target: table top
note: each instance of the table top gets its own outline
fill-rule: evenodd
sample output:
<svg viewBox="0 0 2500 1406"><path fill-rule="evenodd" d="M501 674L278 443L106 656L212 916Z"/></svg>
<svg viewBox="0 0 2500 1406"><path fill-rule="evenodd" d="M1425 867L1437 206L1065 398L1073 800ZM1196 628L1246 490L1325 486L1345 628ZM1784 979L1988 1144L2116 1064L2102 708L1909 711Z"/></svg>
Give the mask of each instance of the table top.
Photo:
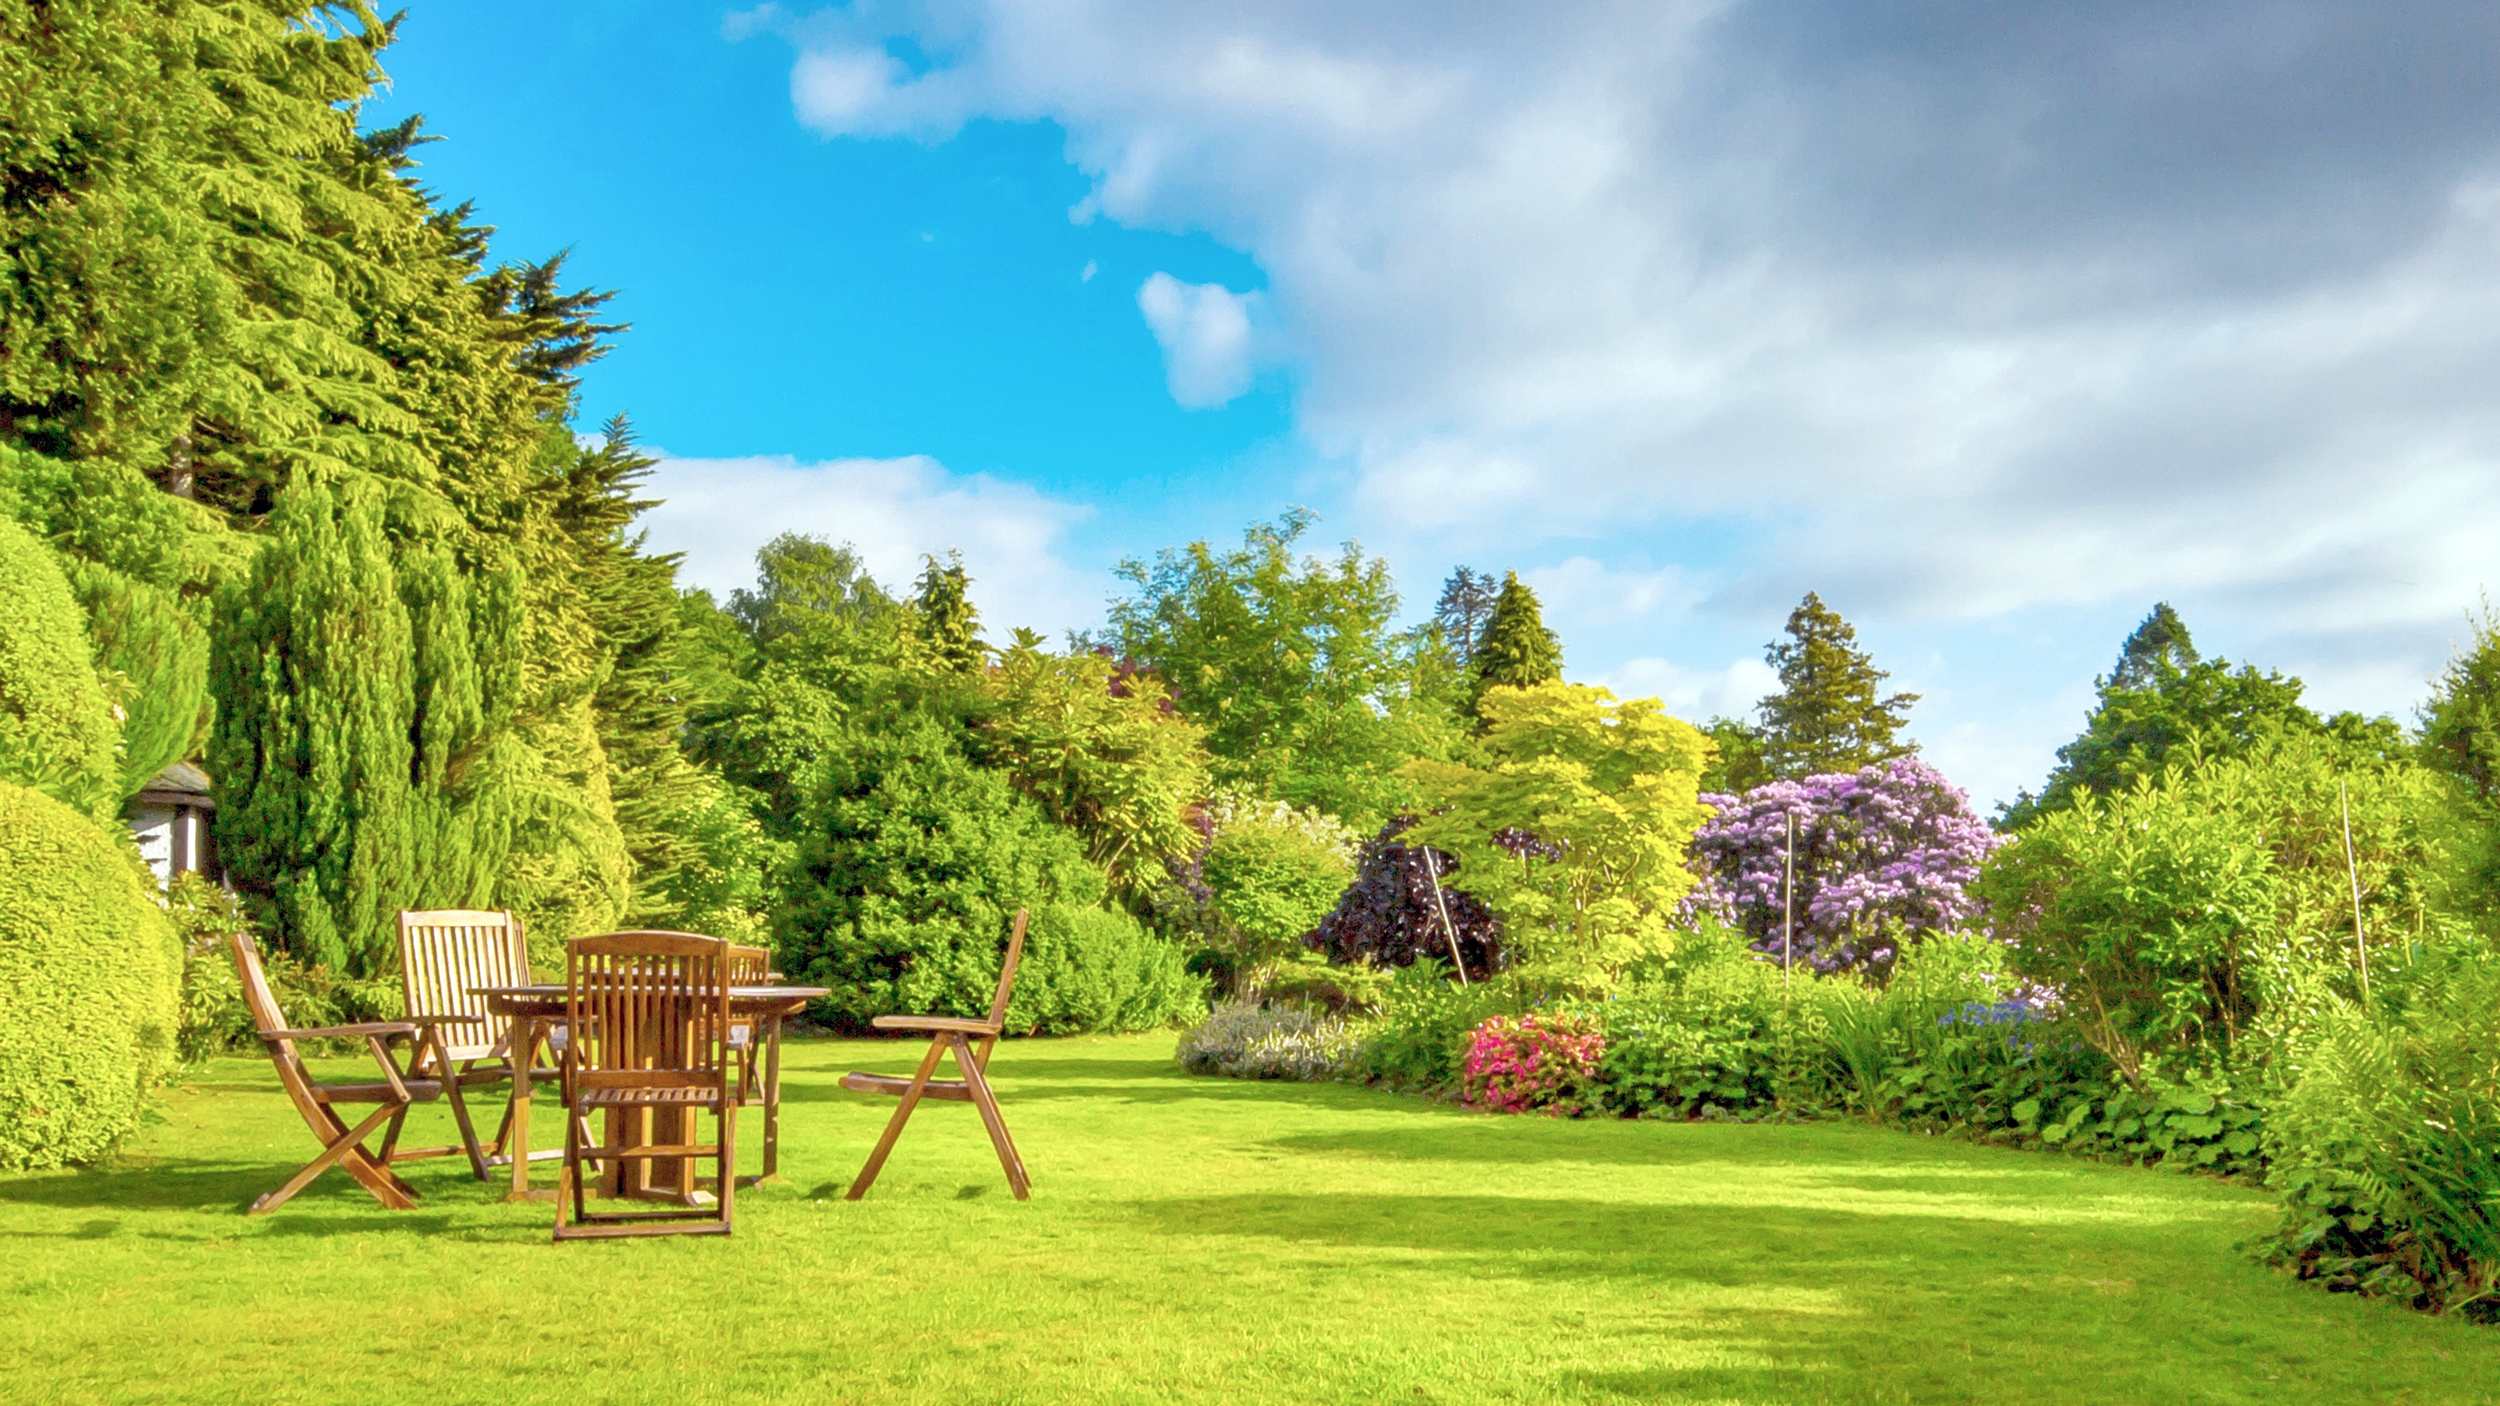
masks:
<svg viewBox="0 0 2500 1406"><path fill-rule="evenodd" d="M471 987L470 993L512 1005L545 1006L561 1010L567 1001L568 987L562 982ZM760 1006L802 1003L829 995L831 989L822 987L771 984L752 986L732 985L729 993L733 1005Z"/></svg>

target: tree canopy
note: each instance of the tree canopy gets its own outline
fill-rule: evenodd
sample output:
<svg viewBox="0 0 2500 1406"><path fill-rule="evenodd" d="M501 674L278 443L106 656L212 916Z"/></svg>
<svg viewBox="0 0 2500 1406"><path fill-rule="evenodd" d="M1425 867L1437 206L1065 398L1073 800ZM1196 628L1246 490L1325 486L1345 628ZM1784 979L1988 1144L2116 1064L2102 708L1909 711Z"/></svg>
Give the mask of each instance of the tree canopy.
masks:
<svg viewBox="0 0 2500 1406"><path fill-rule="evenodd" d="M1875 667L1869 654L1857 646L1855 629L1810 591L1787 619L1783 639L1766 647L1766 660L1778 673L1781 688L1758 703L1761 764L1772 777L1789 778L1845 772L1916 753L1916 745L1899 737L1916 694L1880 692L1889 674Z"/></svg>

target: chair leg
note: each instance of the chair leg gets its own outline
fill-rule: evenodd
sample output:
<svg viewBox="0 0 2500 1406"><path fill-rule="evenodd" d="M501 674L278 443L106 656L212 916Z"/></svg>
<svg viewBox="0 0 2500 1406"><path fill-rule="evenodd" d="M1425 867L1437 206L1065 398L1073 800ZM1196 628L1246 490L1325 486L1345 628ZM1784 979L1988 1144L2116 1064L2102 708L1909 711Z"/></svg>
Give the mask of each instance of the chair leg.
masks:
<svg viewBox="0 0 2500 1406"><path fill-rule="evenodd" d="M400 1104L390 1120L379 1155L371 1158L384 1177L388 1178L397 1189L413 1201L416 1196L415 1190L390 1168L410 1105Z"/></svg>
<svg viewBox="0 0 2500 1406"><path fill-rule="evenodd" d="M579 1130L579 1119L566 1109L564 1159L557 1189L554 1239L564 1239L568 1228L568 1206L572 1212L571 1221L579 1224L587 1208L583 1206Z"/></svg>
<svg viewBox="0 0 2500 1406"><path fill-rule="evenodd" d="M950 1034L958 1069L963 1074L968 1093L978 1109L1016 1199L1029 1200L1029 1180L1005 1125L985 1075L985 1059L975 1060L962 1033Z"/></svg>
<svg viewBox="0 0 2500 1406"><path fill-rule="evenodd" d="M718 1178L716 1191L719 1217L725 1232L734 1230L734 1195L737 1179L735 1172L735 1129L737 1106L736 1100L725 1098L718 1109ZM690 1111L686 1120L691 1128L697 1115Z"/></svg>
<svg viewBox="0 0 2500 1406"><path fill-rule="evenodd" d="M485 1154L481 1147L461 1089L461 1081L445 1060L444 1092L450 1102L462 1144L477 1179L482 1182L490 1178ZM474 1068L476 1060L469 1063Z"/></svg>
<svg viewBox="0 0 2500 1406"><path fill-rule="evenodd" d="M263 1214L285 1203L332 1165L338 1164L390 1209L413 1209L414 1200L360 1149L360 1142L386 1119L405 1112L405 1105L384 1105L351 1130L333 1116L331 1120L338 1128L338 1136L326 1144L321 1155L301 1169L282 1186L256 1199L247 1213Z"/></svg>
<svg viewBox="0 0 2500 1406"><path fill-rule="evenodd" d="M946 1049L944 1038L932 1037L931 1044L900 1104L867 1162L846 1195L846 1199L855 1201L863 1198L874 1182L915 1108Z"/></svg>

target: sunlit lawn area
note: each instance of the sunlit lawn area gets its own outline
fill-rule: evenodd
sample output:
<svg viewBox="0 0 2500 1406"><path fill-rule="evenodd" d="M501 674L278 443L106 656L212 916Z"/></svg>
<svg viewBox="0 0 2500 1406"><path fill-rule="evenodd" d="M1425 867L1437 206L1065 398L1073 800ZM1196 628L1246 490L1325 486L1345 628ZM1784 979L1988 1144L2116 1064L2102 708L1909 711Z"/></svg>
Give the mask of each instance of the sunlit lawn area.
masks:
<svg viewBox="0 0 2500 1406"><path fill-rule="evenodd" d="M1367 1090L1195 1079L1174 1070L1168 1036L1010 1044L996 1064L1002 1095L1037 1184L1030 1204L1012 1201L968 1106L925 1109L867 1202L839 1198L891 1106L834 1086L846 1067L908 1071L912 1045L794 1042L782 1185L743 1195L735 1238L551 1245L546 1205L503 1205L450 1160L410 1168L425 1206L387 1214L336 1173L272 1217L239 1212L313 1150L262 1061L226 1059L183 1088L116 1170L0 1178L3 1394L11 1401L918 1401L2469 1402L2500 1400L2500 1334L2298 1288L2234 1252L2272 1216L2262 1194L2206 1181L1838 1125L1759 1127L1499 1119Z"/></svg>

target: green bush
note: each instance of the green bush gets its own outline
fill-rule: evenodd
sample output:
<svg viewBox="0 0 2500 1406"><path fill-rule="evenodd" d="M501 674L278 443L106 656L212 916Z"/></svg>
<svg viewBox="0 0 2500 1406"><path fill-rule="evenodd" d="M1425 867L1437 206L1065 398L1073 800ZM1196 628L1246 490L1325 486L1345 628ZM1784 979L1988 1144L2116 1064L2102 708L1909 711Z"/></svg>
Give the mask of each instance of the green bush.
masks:
<svg viewBox="0 0 2500 1406"><path fill-rule="evenodd" d="M2285 1218L2267 1257L2325 1285L2488 1321L2500 1321L2500 959L2478 945L2452 954L2425 950L2411 966L2384 972L2373 1004L2346 1007L2328 1016L2315 1043L2302 1053L2303 1073L2269 1120L2275 1163L2268 1181L2284 1194Z"/></svg>
<svg viewBox="0 0 2500 1406"><path fill-rule="evenodd" d="M1008 1029L1046 1034L1134 1031L1163 1027L1206 1011L1207 980L1187 970L1184 951L1153 936L1130 914L1100 907L1053 903L1034 911L1007 1018Z"/></svg>
<svg viewBox="0 0 2500 1406"><path fill-rule="evenodd" d="M100 822L115 820L120 800L119 728L94 663L83 614L52 550L12 521L0 517L0 781L33 788Z"/></svg>
<svg viewBox="0 0 2500 1406"><path fill-rule="evenodd" d="M1315 1012L1293 1005L1269 1005L1256 1000L1231 1000L1219 1004L1206 1020L1180 1037L1175 1060L1189 1073L1311 1082L1338 1079L1357 1066L1364 1041L1362 1033L1340 1017Z"/></svg>
<svg viewBox="0 0 2500 1406"><path fill-rule="evenodd" d="M1593 1107L1622 1115L1670 1118L1760 1113L1780 1103L1796 1066L1782 1014L1790 1008L1777 966L1753 958L1738 935L1713 947L1707 960L1686 958L1670 971L1629 983L1617 996L1589 1007L1602 1019L1607 1045L1591 1095Z"/></svg>
<svg viewBox="0 0 2500 1406"><path fill-rule="evenodd" d="M178 876L170 887L166 909L181 945L183 957L176 1052L182 1064L192 1067L219 1053L260 1053L254 1022L244 998L229 946L234 933L254 931L236 897L194 872ZM354 979L308 965L262 942L262 966L278 1008L293 1028L306 1028L402 1018L405 994L397 977ZM343 1050L356 1042L316 1042Z"/></svg>
<svg viewBox="0 0 2500 1406"><path fill-rule="evenodd" d="M1427 957L1395 972L1380 1003L1380 1013L1351 1069L1357 1077L1393 1088L1432 1093L1454 1092L1462 1084L1467 1051L1474 1029L1493 1014L1517 1013L1518 997L1506 981L1499 978L1462 987L1447 978L1448 969Z"/></svg>
<svg viewBox="0 0 2500 1406"><path fill-rule="evenodd" d="M779 877L773 934L781 969L800 981L832 988L814 1012L837 1027L858 1029L875 1015L902 1012L986 1017L1013 913L1061 902L1084 908L1099 903L1106 887L1102 872L1086 862L1078 837L1051 822L1000 773L972 765L943 726L924 717L904 717L867 735L845 738L816 794L805 799L793 824L793 853Z"/></svg>
<svg viewBox="0 0 2500 1406"><path fill-rule="evenodd" d="M31 789L0 781L0 1167L38 1167L93 1161L135 1125L146 1096L174 1060L182 950L174 929L153 899L145 871L123 840L57 800Z"/></svg>

